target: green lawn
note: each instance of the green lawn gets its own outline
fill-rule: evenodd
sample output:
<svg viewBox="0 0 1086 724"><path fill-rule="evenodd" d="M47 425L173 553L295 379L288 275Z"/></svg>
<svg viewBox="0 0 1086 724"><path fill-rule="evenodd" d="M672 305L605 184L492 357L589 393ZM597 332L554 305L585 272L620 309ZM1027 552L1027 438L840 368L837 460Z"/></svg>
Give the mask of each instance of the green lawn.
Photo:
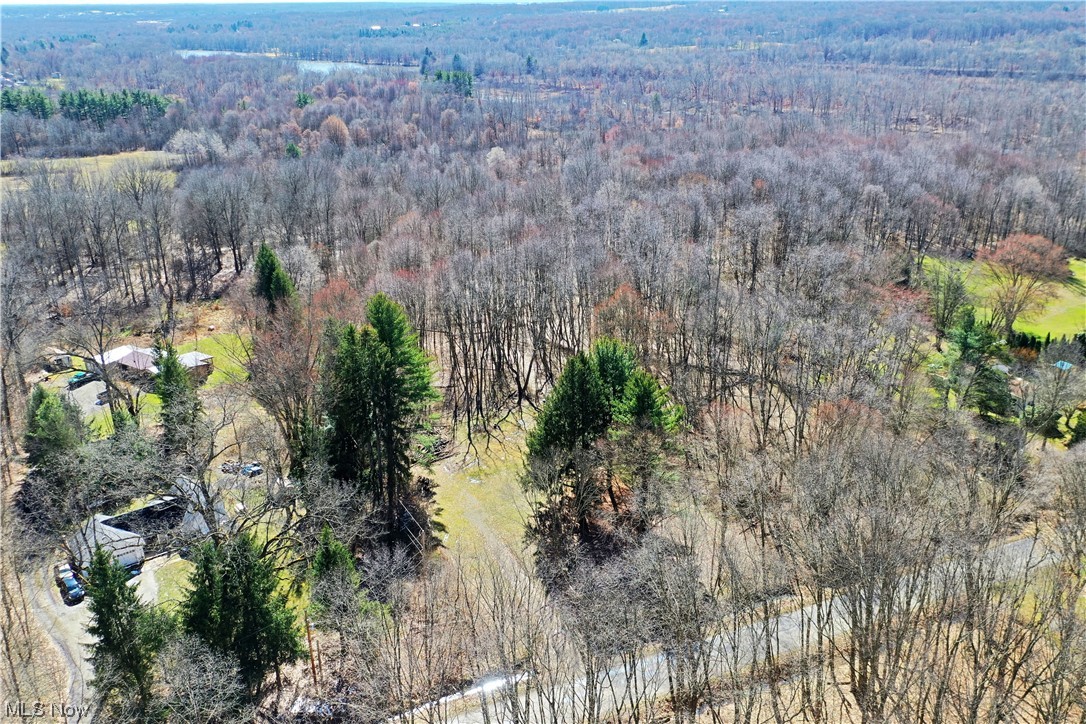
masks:
<svg viewBox="0 0 1086 724"><path fill-rule="evenodd" d="M1071 278L1058 286L1056 295L1047 303L1043 312L1032 318L1019 318L1014 329L1043 338L1049 333L1054 338L1065 336L1070 337L1086 331L1086 259L1070 259ZM952 265L964 271L967 289L974 298L976 308L981 318L986 318L990 313L985 301L990 292L990 281L980 265L963 261L949 261L929 256L925 261L925 268L936 268Z"/></svg>
<svg viewBox="0 0 1086 724"><path fill-rule="evenodd" d="M180 558L175 558L154 571L155 580L158 586L158 603L166 606L170 609L175 609L183 599L188 586L188 579L193 567L191 563Z"/></svg>
<svg viewBox="0 0 1086 724"><path fill-rule="evenodd" d="M1016 329L1042 338L1050 332L1054 338L1065 336L1070 337L1086 331L1086 259L1072 259L1070 263L1072 278L1060 286L1056 296L1047 303L1044 313L1035 320L1024 320L1016 323Z"/></svg>
<svg viewBox="0 0 1086 724"><path fill-rule="evenodd" d="M213 356L214 369L204 386L213 387L226 382L240 382L245 380L246 372L241 362L245 341L242 337L232 333L218 333L177 347L178 353L197 351Z"/></svg>
<svg viewBox="0 0 1086 724"><path fill-rule="evenodd" d="M451 457L438 461L429 474L436 483L436 523L445 529L437 534L451 553L469 556L489 550L499 550L503 547L518 554L523 548L524 525L530 511L518 479L523 465L524 431L512 417L505 424L487 451L483 439L478 439L478 458L469 450L462 433L458 433L455 451ZM526 419L525 425L532 426L531 419Z"/></svg>

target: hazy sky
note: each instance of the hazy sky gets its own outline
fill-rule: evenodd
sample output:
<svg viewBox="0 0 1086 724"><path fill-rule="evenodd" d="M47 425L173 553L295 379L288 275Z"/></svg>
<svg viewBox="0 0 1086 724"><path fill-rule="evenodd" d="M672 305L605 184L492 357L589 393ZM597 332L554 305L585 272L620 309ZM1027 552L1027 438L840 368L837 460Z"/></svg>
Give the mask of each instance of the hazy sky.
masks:
<svg viewBox="0 0 1086 724"><path fill-rule="evenodd" d="M111 2L104 2L93 0L20 0L20 2L0 2L1 6L12 7L31 5L37 6L48 5L81 6L107 9L111 6L124 5L140 5L153 6L187 4L216 4L220 5L285 3L302 4L352 3L358 5L370 4L356 0L232 0L225 2L218 0L115 0ZM378 4L413 4L417 5L434 4L472 4L489 3L528 4L534 2L556 2L561 0L371 0Z"/></svg>

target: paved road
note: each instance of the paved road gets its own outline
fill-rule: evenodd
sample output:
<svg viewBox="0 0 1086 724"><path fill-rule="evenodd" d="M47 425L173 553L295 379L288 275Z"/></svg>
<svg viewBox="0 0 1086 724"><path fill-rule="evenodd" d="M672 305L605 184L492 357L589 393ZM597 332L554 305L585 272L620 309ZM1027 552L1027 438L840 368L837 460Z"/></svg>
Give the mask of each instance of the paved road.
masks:
<svg viewBox="0 0 1086 724"><path fill-rule="evenodd" d="M511 680L497 678L482 682L471 689L421 706L392 720L396 722L418 722L439 721L449 724L503 724L515 721L499 697L510 697L515 686L520 708L531 710L531 721L574 721L574 712L582 710L588 688L584 677L557 689L554 701L547 701L537 692L525 692L521 679ZM668 693L667 668L663 654L652 654L637 662L637 687L631 687L629 673L621 665L611 669L602 677L606 684L600 692L600 710L603 716L620 709L622 699L631 688L639 689L643 698L661 701ZM711 670L721 673L753 664L755 653L764 651L764 624L739 628L727 636L718 636L708 641ZM987 554L1005 579L1022 574L1028 565L1036 565L1041 555L1031 538L1000 545ZM802 643L804 621L810 622L816 615L817 607L812 605L774 618L769 625L776 630L776 653L783 655L798 651ZM840 608L833 612L831 624L837 636L848 632L847 620Z"/></svg>
<svg viewBox="0 0 1086 724"><path fill-rule="evenodd" d="M91 617L87 600L73 606L65 605L53 580L52 565L46 565L31 577L30 584L33 611L40 625L58 652L68 671L68 683L67 703L78 707L91 701L91 682L93 678L93 667L88 659L89 651L88 647L92 639L85 631ZM157 603L158 589L154 571L168 560L164 557L148 562L142 573L129 584L135 587L141 600L150 604ZM80 717L71 717L70 723L81 721Z"/></svg>
<svg viewBox="0 0 1086 724"><path fill-rule="evenodd" d="M68 686L67 703L78 707L89 699L90 683L93 676L93 668L86 657L86 647L90 640L85 630L90 617L86 600L72 607L64 604L54 580L51 565L47 564L31 576L29 582L33 611L41 627L59 653L68 671ZM80 717L73 717L70 722L80 721Z"/></svg>
<svg viewBox="0 0 1086 724"><path fill-rule="evenodd" d="M64 392L70 400L76 404L80 409L86 419L93 415L100 412L108 407L97 404L97 395L105 391L106 387L104 382L96 380L83 385L75 389Z"/></svg>

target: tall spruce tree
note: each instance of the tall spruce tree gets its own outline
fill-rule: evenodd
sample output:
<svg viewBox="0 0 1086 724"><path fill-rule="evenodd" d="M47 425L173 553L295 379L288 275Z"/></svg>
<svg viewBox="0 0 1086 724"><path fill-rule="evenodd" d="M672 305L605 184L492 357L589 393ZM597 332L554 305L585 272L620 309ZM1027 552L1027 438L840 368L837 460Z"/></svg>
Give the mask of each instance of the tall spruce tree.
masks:
<svg viewBox="0 0 1086 724"><path fill-rule="evenodd" d="M682 409L671 403L664 388L654 376L642 368L637 368L631 373L616 409L616 422L623 426L662 434L674 432L682 417Z"/></svg>
<svg viewBox="0 0 1086 724"><path fill-rule="evenodd" d="M580 353L570 358L537 418L535 429L528 435L527 446L530 455L539 456L559 451L570 453L576 448L586 448L605 434L610 423L612 414L608 391L599 374L586 355Z"/></svg>
<svg viewBox="0 0 1086 724"><path fill-rule="evenodd" d="M333 471L341 480L354 481L361 490L368 490L375 505L384 508L389 536L394 537L399 534L400 507L408 488L412 458L412 440L421 428L425 407L438 396L433 387L430 361L422 349L403 309L384 293L372 297L367 307L367 326L360 329L352 325L336 328L333 334L335 345L323 375L327 432L325 444Z"/></svg>
<svg viewBox="0 0 1086 724"><path fill-rule="evenodd" d="M167 343L159 348L157 361L158 372L155 378L155 390L162 402L160 414L163 427L163 446L166 453L172 455L193 454L200 435L202 406L190 376L172 345Z"/></svg>
<svg viewBox="0 0 1086 724"><path fill-rule="evenodd" d="M385 294L377 293L367 304L367 318L375 333L378 343L374 350L373 369L375 373L373 391L377 469L384 489L386 514L389 535L394 537L399 531L400 507L410 476L412 440L422 427L424 409L439 396L432 385L433 369L402 307Z"/></svg>
<svg viewBox="0 0 1086 724"><path fill-rule="evenodd" d="M616 473L625 473L627 487L637 491L650 476L655 477L666 437L676 429L682 410L672 405L655 377L637 365L629 348L615 340L601 339L586 353L570 357L527 438L528 457L523 485L540 495L533 522L534 532L540 537L544 550L561 551L567 544L553 539L568 535L567 520L575 520L582 542L589 531L589 516L598 506L604 489L616 514L621 512L615 488ZM638 493L639 498L648 500L649 496ZM619 445L606 445L608 439Z"/></svg>
<svg viewBox="0 0 1086 724"><path fill-rule="evenodd" d="M599 492L596 460L591 448L605 434L613 415L606 386L586 355L577 353L568 361L538 417L536 427L527 437L528 459L528 474L525 479L526 487L544 496L536 512L536 528L548 540L544 547L565 545L556 539L564 536L564 521L572 515L582 540L588 535L590 513L596 508Z"/></svg>
<svg viewBox="0 0 1086 724"><path fill-rule="evenodd" d="M631 349L619 341L609 338L601 338L595 342L589 352L589 360L604 386L609 405L613 412L617 411L625 392L627 383L637 366Z"/></svg>
<svg viewBox="0 0 1086 724"><path fill-rule="evenodd" d="M271 248L262 243L256 256L255 265L255 278L254 293L267 302L269 310L274 313L283 302L293 299L296 293L293 283L277 256Z"/></svg>
<svg viewBox="0 0 1086 724"><path fill-rule="evenodd" d="M333 474L340 480L353 481L360 490L370 491L379 502L379 495L374 484L375 428L373 407L374 403L375 366L381 353L376 335L370 327L359 328L349 325L333 326L330 336L335 346L324 374L326 414L329 424L325 444Z"/></svg>
<svg viewBox="0 0 1086 724"><path fill-rule="evenodd" d="M106 550L99 548L95 551L89 570L87 589L91 619L86 631L96 639L90 646L95 673L95 687L106 703L115 698L123 701L135 699L137 711L146 712L151 703L154 678L153 664L157 653L165 643L171 624L169 617L154 612L138 598L134 587L128 585L130 575Z"/></svg>
<svg viewBox="0 0 1086 724"><path fill-rule="evenodd" d="M214 649L232 655L238 662L241 675L250 693L257 695L268 672L274 670L278 678L280 667L301 658L304 651L293 613L288 609L285 595L277 590L279 580L271 560L262 556L259 548L249 536L240 536L220 544L210 540L198 549L189 583L191 588L182 606L182 621L186 632L198 636Z"/></svg>
<svg viewBox="0 0 1086 724"><path fill-rule="evenodd" d="M84 431L80 410L73 404L40 385L35 385L28 404L27 425L24 441L24 445L31 465L47 468L60 457L73 451L82 443Z"/></svg>
<svg viewBox="0 0 1086 724"><path fill-rule="evenodd" d="M345 545L337 539L330 526L326 525L322 528L319 544L310 567L311 576L318 579L334 572L346 572L352 575L357 583L357 574L353 558Z"/></svg>

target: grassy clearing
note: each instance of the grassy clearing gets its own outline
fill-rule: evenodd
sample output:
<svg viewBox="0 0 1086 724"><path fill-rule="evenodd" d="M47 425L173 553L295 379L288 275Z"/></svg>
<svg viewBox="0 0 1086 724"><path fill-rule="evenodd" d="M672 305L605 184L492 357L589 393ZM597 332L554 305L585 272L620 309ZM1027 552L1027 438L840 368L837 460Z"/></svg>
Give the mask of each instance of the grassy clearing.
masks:
<svg viewBox="0 0 1086 724"><path fill-rule="evenodd" d="M1043 338L1049 333L1053 338L1070 337L1086 331L1086 259L1070 259L1071 278L1058 286L1055 296L1048 301L1043 312L1032 318L1020 318L1015 325L1016 330ZM981 318L990 317L990 309L985 303L992 290L991 281L978 264L962 261L954 261L928 257L925 261L925 268L931 269L952 266L964 272L966 287L975 300L975 306Z"/></svg>
<svg viewBox="0 0 1086 724"><path fill-rule="evenodd" d="M158 423L162 405L161 399L157 394L151 393L147 393L141 396L140 417L140 423L141 427L148 428Z"/></svg>
<svg viewBox="0 0 1086 724"><path fill-rule="evenodd" d="M1059 286L1056 296L1048 302L1042 316L1034 321L1023 321L1016 324L1019 330L1042 338L1050 332L1054 338L1065 336L1069 337L1086 331L1086 259L1072 259L1070 263L1072 278Z"/></svg>
<svg viewBox="0 0 1086 724"><path fill-rule="evenodd" d="M1056 578L1067 574L1055 566L1049 566L1039 572L1027 591L1022 603L1021 612L1023 619L1028 620L1037 614L1038 608L1041 598L1047 596L1056 582ZM1077 617L1086 619L1086 591L1082 591L1075 601L1075 612Z"/></svg>
<svg viewBox="0 0 1086 724"><path fill-rule="evenodd" d="M193 567L191 562L176 557L154 571L154 575L158 588L158 604L165 605L168 609L175 610L183 599L188 587L188 580Z"/></svg>
<svg viewBox="0 0 1086 724"><path fill-rule="evenodd" d="M246 340L238 335L231 333L220 333L180 345L176 348L179 353L198 351L213 356L214 369L204 386L213 387L228 382L240 382L245 380L246 372L241 363Z"/></svg>
<svg viewBox="0 0 1086 724"><path fill-rule="evenodd" d="M118 164L129 162L166 169L169 164L180 159L177 155L161 151L135 151L84 157L76 157L49 159L6 160L0 163L0 189L7 192L27 187L25 174L30 173L39 164L45 164L51 173L76 172L85 172L95 175L108 175ZM176 175L172 172L168 172L174 180Z"/></svg>
<svg viewBox="0 0 1086 724"><path fill-rule="evenodd" d="M436 522L444 527L443 542L448 552L469 557L481 552L507 549L517 554L523 550L524 525L529 513L528 504L518 479L523 466L525 428L520 421L511 418L502 426L487 450L483 439L478 440L478 457L471 451L462 432L457 433L455 451L452 456L436 463L430 473L436 484ZM524 420L523 425L531 426L530 420Z"/></svg>

